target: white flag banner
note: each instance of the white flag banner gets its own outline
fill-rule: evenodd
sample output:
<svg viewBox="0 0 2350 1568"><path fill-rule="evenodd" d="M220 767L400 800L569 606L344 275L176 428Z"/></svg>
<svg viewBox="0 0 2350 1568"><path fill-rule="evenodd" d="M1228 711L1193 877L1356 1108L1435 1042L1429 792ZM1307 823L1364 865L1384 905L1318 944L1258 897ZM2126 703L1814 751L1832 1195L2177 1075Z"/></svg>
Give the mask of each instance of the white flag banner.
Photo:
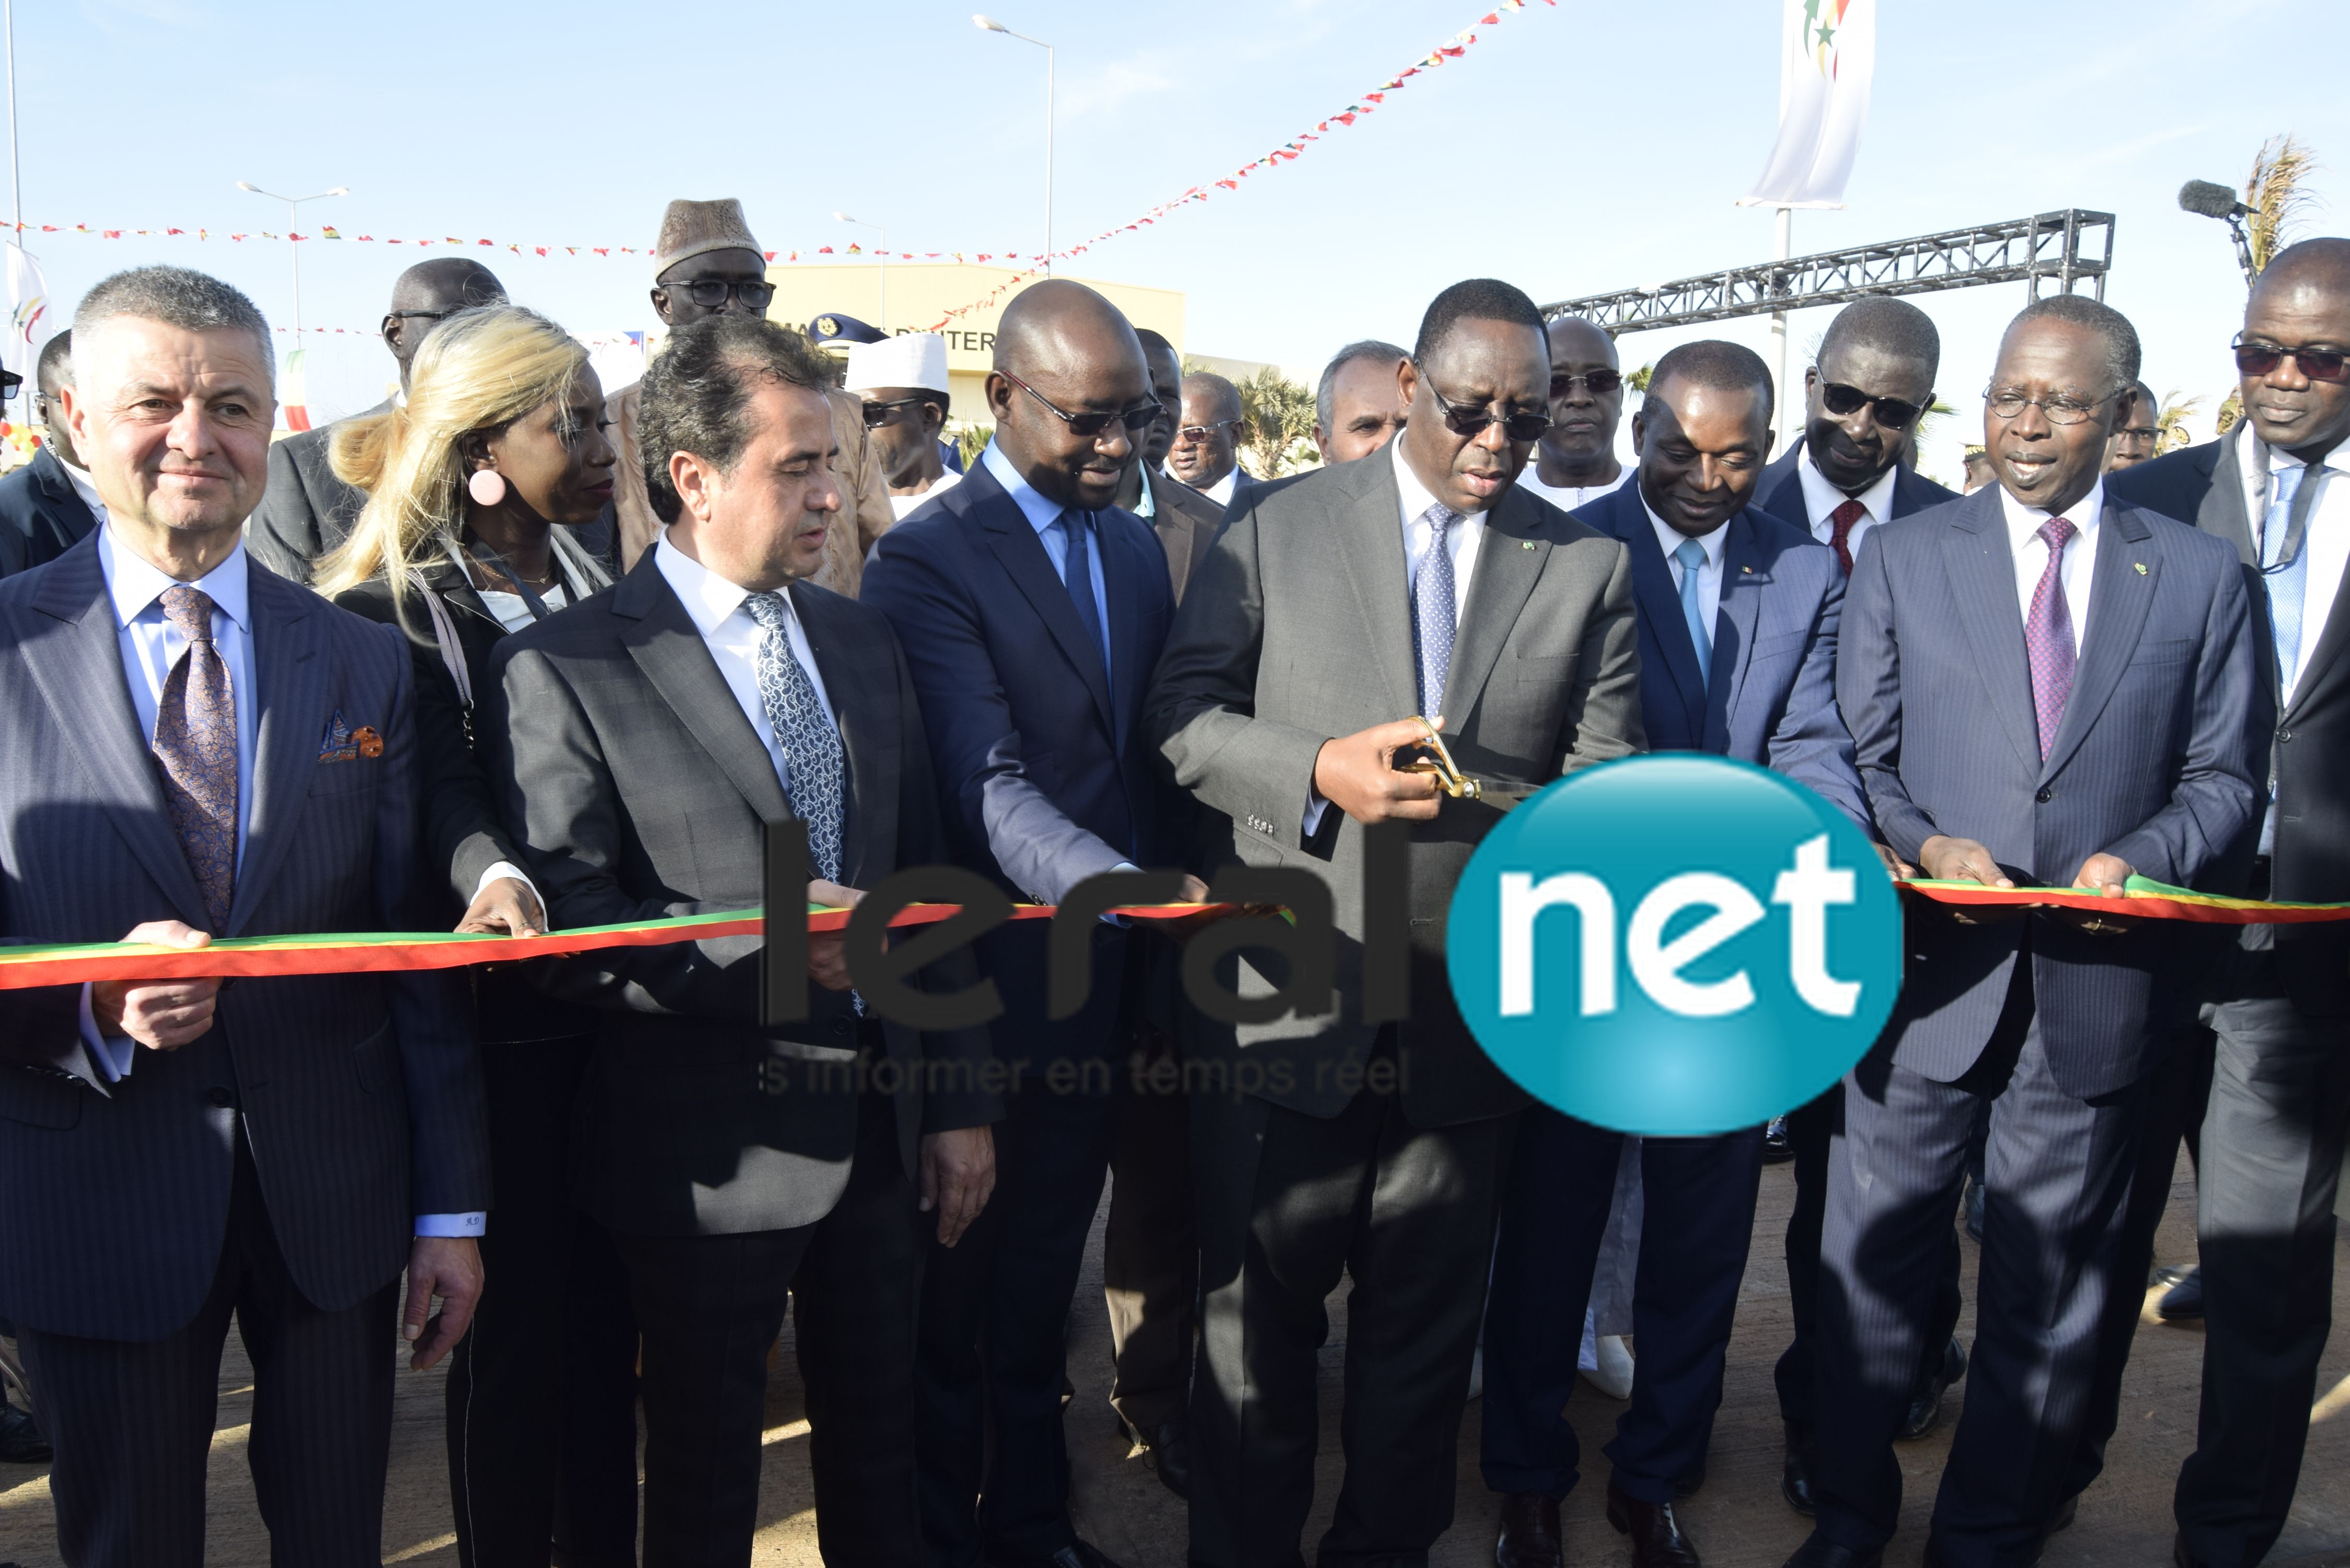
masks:
<svg viewBox="0 0 2350 1568"><path fill-rule="evenodd" d="M1740 204L1798 207L1840 207L1868 110L1874 57L1875 0L1783 0L1781 99L1778 135L1763 173Z"/></svg>
<svg viewBox="0 0 2350 1568"><path fill-rule="evenodd" d="M41 346L53 335L49 297L39 265L15 242L6 244L6 275L12 320L5 353L0 356L6 369L23 376L26 385L26 396L29 398L36 357Z"/></svg>

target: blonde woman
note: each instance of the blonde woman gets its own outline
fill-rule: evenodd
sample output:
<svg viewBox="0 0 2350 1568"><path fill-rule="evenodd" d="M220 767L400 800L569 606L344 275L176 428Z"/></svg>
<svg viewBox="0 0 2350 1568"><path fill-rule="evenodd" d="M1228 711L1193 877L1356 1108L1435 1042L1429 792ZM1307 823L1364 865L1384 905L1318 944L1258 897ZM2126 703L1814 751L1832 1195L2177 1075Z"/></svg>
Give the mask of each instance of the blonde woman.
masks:
<svg viewBox="0 0 2350 1568"><path fill-rule="evenodd" d="M417 351L405 405L340 430L329 453L335 472L369 495L348 541L318 563L316 586L347 609L403 628L414 651L425 853L462 930L535 931L546 919L477 760L473 702L503 637L608 587L609 574L572 535L596 522L612 496L616 453L604 430L604 398L582 345L529 309L495 305L452 315ZM571 1209L565 1188L572 1104L591 1052L593 1022L584 1010L542 996L512 968L474 971L496 1205L481 1248L497 1287L451 1363L447 1430L461 1560L469 1565L558 1560L590 1565L631 1561L613 1544L635 1541L634 1327L611 1243Z"/></svg>

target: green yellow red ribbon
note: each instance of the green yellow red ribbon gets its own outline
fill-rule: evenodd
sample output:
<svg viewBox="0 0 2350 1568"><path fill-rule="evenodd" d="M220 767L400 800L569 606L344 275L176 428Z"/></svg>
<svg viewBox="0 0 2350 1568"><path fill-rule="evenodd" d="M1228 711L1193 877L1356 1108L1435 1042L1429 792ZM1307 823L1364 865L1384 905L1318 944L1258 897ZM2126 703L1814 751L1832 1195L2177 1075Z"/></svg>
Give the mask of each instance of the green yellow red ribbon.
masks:
<svg viewBox="0 0 2350 1568"><path fill-rule="evenodd" d="M2126 881L2126 895L2117 898L2079 888L1996 888L1970 881L1912 879L1900 883L1904 888L1935 902L1954 905L2070 909L2137 919L2161 919L2224 925L2309 923L2350 920L2350 903L2288 903L2219 897L2132 876Z"/></svg>

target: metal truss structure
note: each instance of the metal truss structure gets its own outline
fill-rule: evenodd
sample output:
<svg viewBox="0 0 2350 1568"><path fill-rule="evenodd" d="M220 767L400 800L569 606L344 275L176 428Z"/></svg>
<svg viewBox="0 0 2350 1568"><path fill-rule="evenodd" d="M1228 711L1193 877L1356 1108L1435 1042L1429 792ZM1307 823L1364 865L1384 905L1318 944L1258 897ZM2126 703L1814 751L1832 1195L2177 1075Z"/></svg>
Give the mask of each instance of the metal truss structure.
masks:
<svg viewBox="0 0 2350 1568"><path fill-rule="evenodd" d="M2023 281L2036 299L2043 279L2067 294L2085 279L2101 301L2112 257L2114 214L2070 209L2054 213L1731 269L1642 289L1622 290L1544 305L1544 317L1583 317L1614 335L1842 303L1868 296L1902 295Z"/></svg>

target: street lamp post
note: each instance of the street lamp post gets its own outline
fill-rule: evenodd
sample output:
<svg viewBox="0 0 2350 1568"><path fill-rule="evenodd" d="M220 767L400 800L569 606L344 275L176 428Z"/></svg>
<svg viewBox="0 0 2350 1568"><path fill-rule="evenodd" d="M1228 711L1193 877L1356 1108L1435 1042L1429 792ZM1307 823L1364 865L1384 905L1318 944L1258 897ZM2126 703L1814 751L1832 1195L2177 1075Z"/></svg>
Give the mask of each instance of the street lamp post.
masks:
<svg viewBox="0 0 2350 1568"><path fill-rule="evenodd" d="M1047 90L1046 97L1045 272L1051 273L1053 253L1052 237L1054 116L1054 47L1043 41L1014 31L982 13L972 17L973 25L983 30L1003 34L1044 48L1047 57Z"/></svg>
<svg viewBox="0 0 2350 1568"><path fill-rule="evenodd" d="M877 234L877 258L879 267L879 318L875 325L886 335L889 330L887 320L886 229L883 225L860 220L844 212L836 211L832 215L837 222L873 229Z"/></svg>
<svg viewBox="0 0 2350 1568"><path fill-rule="evenodd" d="M299 286L298 245L291 237L298 222L298 206L303 202L349 194L348 186L338 186L326 192L299 198L288 198L265 191L251 182L240 180L234 182L238 189L287 203L289 207L288 243L292 264L293 302L293 322L297 346L301 328Z"/></svg>

